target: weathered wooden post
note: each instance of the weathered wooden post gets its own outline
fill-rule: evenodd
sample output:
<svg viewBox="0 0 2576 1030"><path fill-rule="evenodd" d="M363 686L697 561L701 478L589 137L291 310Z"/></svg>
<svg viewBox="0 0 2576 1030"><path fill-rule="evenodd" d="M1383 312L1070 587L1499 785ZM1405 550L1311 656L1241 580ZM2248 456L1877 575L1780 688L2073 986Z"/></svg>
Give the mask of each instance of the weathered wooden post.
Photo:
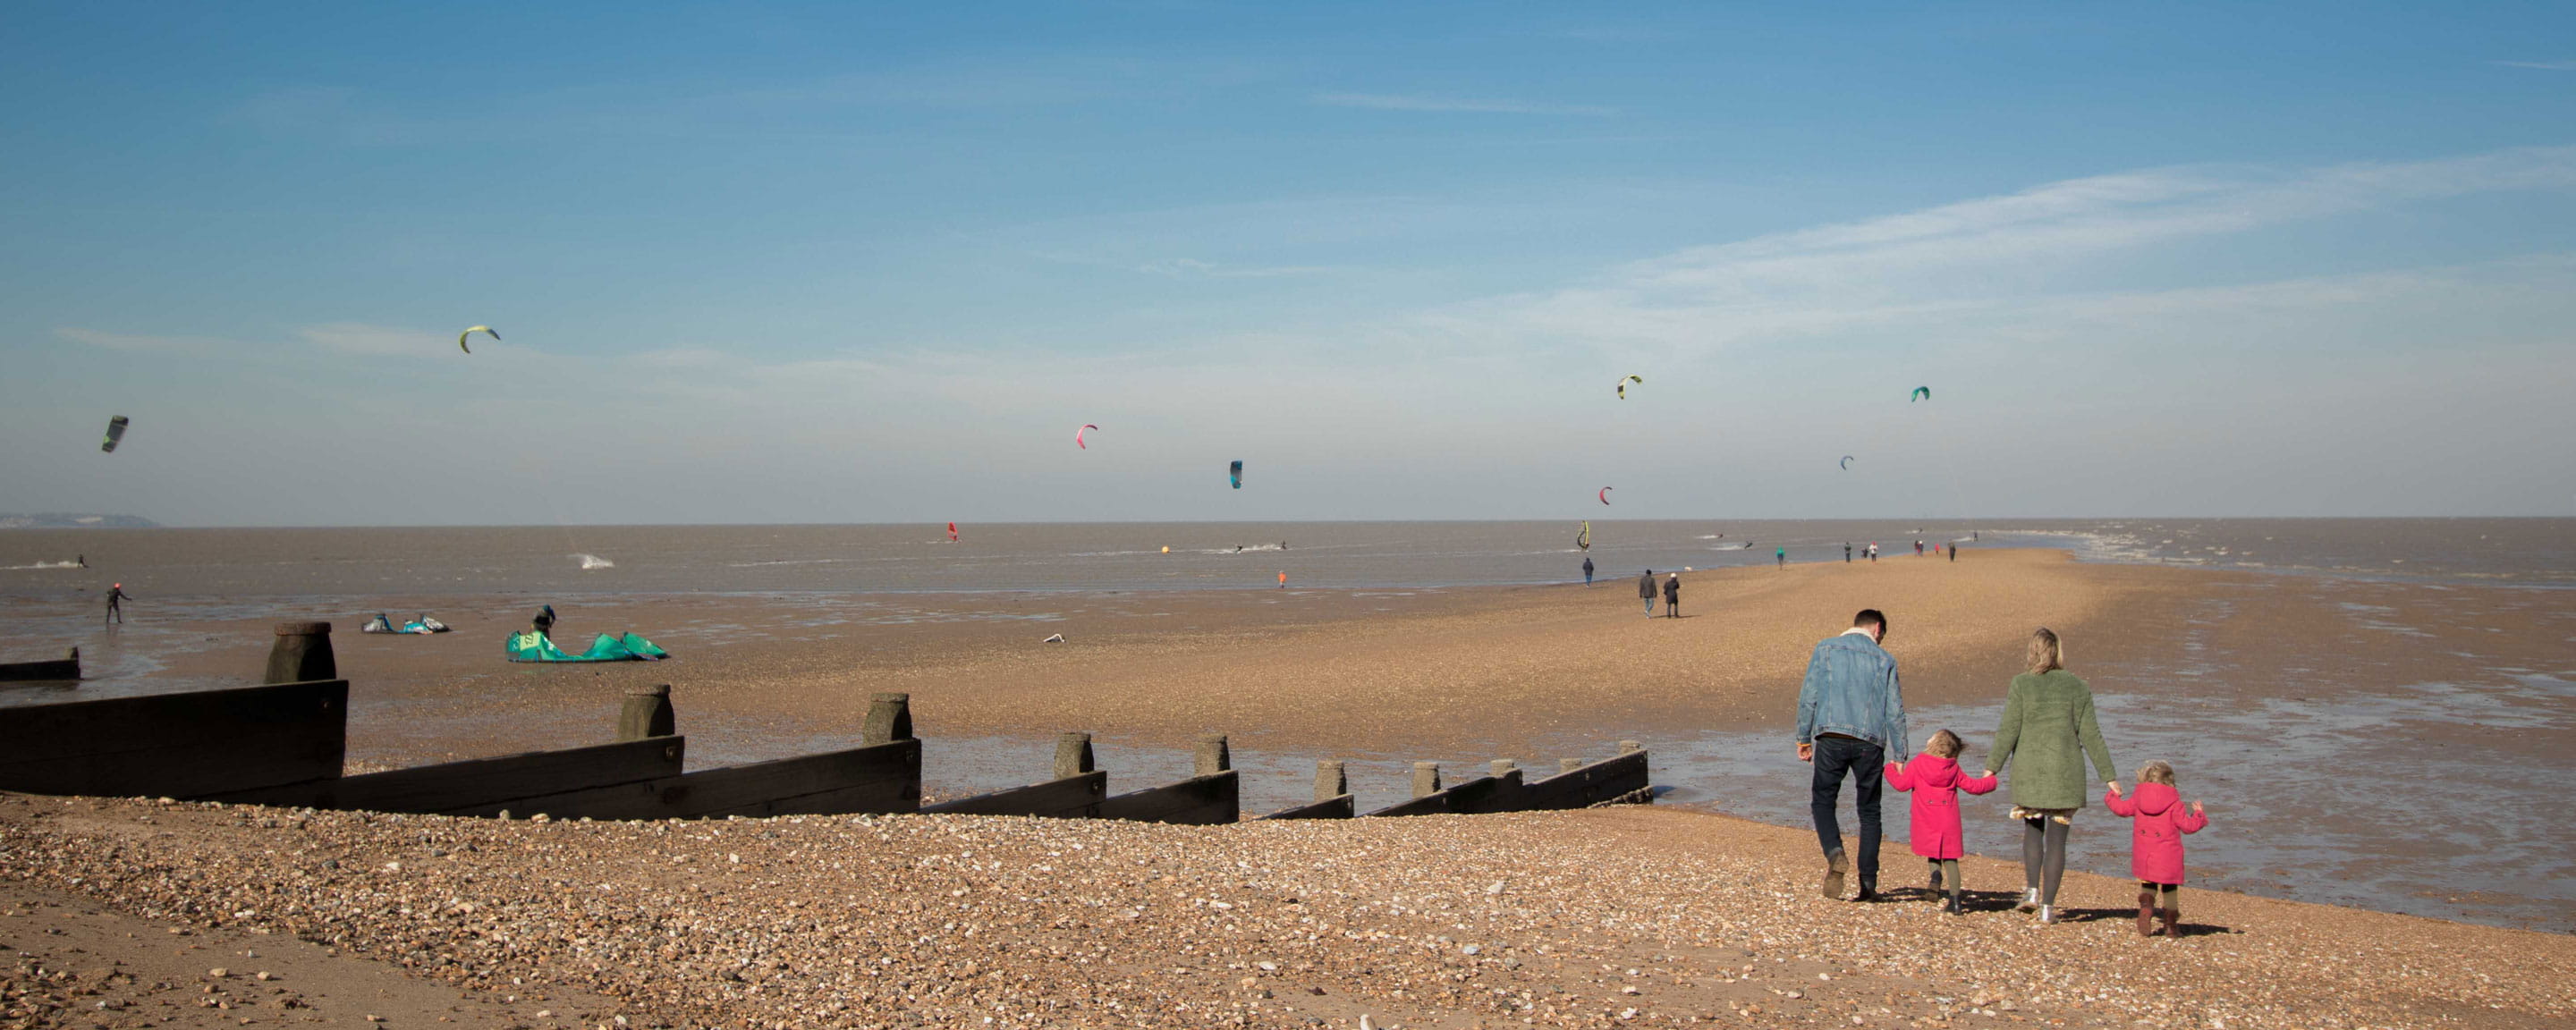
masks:
<svg viewBox="0 0 2576 1030"><path fill-rule="evenodd" d="M1441 789L1439 767L1436 762L1418 761L1413 763L1412 782L1412 797L1419 798L1438 793Z"/></svg>
<svg viewBox="0 0 2576 1030"><path fill-rule="evenodd" d="M278 623L274 628L275 638L268 658L264 683L275 684L337 680L336 663L330 639L331 622L323 621Z"/></svg>
<svg viewBox="0 0 2576 1030"><path fill-rule="evenodd" d="M1345 763L1338 760L1318 760L1317 765L1313 801L1326 802L1350 793L1348 788Z"/></svg>
<svg viewBox="0 0 2576 1030"><path fill-rule="evenodd" d="M1581 758L1562 758L1559 767L1560 774L1573 771L1580 768L1585 764Z"/></svg>
<svg viewBox="0 0 2576 1030"><path fill-rule="evenodd" d="M1198 738L1194 759L1194 776L1202 777L1214 775L1231 770L1228 740L1225 735L1209 735Z"/></svg>
<svg viewBox="0 0 2576 1030"><path fill-rule="evenodd" d="M1489 761L1489 772L1491 776L1498 778L1502 777L1518 768L1514 760L1506 758L1500 758Z"/></svg>
<svg viewBox="0 0 2576 1030"><path fill-rule="evenodd" d="M664 684L626 693L618 719L617 740L621 742L674 735L676 731L675 713L669 698L670 685Z"/></svg>
<svg viewBox="0 0 2576 1030"><path fill-rule="evenodd" d="M863 729L863 744L869 746L888 744L896 741L914 739L914 733L908 705L910 694L897 692L874 693Z"/></svg>
<svg viewBox="0 0 2576 1030"><path fill-rule="evenodd" d="M1632 753L1644 750L1641 742L1634 740L1621 740L1620 745L1620 754Z"/></svg>
<svg viewBox="0 0 2576 1030"><path fill-rule="evenodd" d="M1059 780L1077 777L1094 772L1095 765L1091 734L1086 732L1066 732L1059 737L1054 764L1054 778Z"/></svg>

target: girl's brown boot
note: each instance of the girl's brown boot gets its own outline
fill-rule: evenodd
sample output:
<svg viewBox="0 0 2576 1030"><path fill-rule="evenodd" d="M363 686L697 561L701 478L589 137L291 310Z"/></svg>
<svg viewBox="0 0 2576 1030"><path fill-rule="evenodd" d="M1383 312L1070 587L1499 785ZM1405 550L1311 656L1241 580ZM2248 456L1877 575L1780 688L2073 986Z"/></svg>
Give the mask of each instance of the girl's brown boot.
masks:
<svg viewBox="0 0 2576 1030"><path fill-rule="evenodd" d="M2138 895L2139 906L2137 918L2138 931L2143 936L2151 936L2155 935L2154 918L2159 910L2155 906L2157 893L2151 889L2142 889Z"/></svg>

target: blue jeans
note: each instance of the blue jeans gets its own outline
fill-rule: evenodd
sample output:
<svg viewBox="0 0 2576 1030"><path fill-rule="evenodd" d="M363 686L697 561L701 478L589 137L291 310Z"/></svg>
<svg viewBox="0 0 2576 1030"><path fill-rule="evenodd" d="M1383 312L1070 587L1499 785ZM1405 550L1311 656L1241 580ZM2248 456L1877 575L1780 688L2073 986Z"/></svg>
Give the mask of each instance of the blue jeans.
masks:
<svg viewBox="0 0 2576 1030"><path fill-rule="evenodd" d="M1877 880L1882 830L1880 806L1885 749L1876 744L1849 737L1821 735L1813 740L1812 816L1822 848L1828 855L1843 848L1836 810L1841 786L1846 774L1853 778L1860 828L1857 869L1861 885L1874 889Z"/></svg>
<svg viewBox="0 0 2576 1030"><path fill-rule="evenodd" d="M1653 613L1656 602L1654 597L1649 596L1643 599L1644 609L1644 613L1650 617Z"/></svg>

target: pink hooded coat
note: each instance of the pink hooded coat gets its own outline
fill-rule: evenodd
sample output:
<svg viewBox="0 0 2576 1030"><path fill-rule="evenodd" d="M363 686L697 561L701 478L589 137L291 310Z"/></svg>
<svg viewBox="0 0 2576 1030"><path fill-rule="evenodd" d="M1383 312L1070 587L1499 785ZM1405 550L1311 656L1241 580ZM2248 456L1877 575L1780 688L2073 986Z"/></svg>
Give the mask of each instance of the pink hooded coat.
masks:
<svg viewBox="0 0 2576 1030"><path fill-rule="evenodd" d="M2133 818L2133 850L2132 873L2138 880L2178 886L2185 878L2185 850L2181 835L2200 831L2209 821L2186 808L2174 787L2158 783L2139 783L2127 798L2115 791L2106 791L2105 804L2114 815Z"/></svg>
<svg viewBox="0 0 2576 1030"><path fill-rule="evenodd" d="M1984 794L1996 789L1998 777L1964 777L1954 760L1920 751L1903 766L1888 763L1884 778L1895 790L1912 792L1909 838L1914 854L1931 859L1957 859L1963 855L1963 836L1956 794L1962 789L1971 794Z"/></svg>

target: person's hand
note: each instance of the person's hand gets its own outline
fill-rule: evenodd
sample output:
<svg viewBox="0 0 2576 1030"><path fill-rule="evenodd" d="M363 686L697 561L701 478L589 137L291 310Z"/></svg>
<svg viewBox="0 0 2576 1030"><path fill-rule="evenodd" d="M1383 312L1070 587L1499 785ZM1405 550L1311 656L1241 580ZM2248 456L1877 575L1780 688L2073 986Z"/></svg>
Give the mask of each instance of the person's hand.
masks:
<svg viewBox="0 0 2576 1030"><path fill-rule="evenodd" d="M1989 768L1982 771L1979 778L1991 778L1995 776L1996 772Z"/></svg>
<svg viewBox="0 0 2576 1030"><path fill-rule="evenodd" d="M2196 817L2203 815L2203 808L2201 802L2195 801L2192 804L2192 812Z"/></svg>
<svg viewBox="0 0 2576 1030"><path fill-rule="evenodd" d="M1813 754L1813 744L1809 742L1803 742L1796 744L1798 759L1802 762L1811 762Z"/></svg>
<svg viewBox="0 0 2576 1030"><path fill-rule="evenodd" d="M2113 780L2106 783L2111 793L2116 794L2122 793L2121 785L2117 780Z"/></svg>

